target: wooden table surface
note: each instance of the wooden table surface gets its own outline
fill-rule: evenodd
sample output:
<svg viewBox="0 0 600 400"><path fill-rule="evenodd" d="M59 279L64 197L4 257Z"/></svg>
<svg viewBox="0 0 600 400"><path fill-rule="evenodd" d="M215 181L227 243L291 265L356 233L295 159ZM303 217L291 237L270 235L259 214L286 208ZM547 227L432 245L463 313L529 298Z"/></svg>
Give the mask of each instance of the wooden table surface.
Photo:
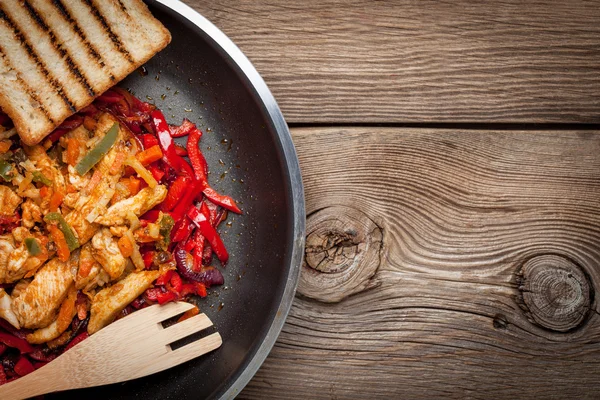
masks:
<svg viewBox="0 0 600 400"><path fill-rule="evenodd" d="M600 282L600 2L579 0L422 1L318 0L296 1L275 0L185 0L227 34L251 60L273 92L289 124L300 161L306 193L308 243L298 293L280 337L267 360L239 397L247 399L438 398L598 398L600 389L600 318L596 290Z"/></svg>

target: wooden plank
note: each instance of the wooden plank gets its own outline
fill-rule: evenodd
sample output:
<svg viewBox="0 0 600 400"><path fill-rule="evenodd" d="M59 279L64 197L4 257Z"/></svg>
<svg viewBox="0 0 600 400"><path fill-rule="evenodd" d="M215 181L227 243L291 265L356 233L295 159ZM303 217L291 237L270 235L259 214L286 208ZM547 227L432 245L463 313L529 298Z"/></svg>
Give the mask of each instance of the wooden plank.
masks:
<svg viewBox="0 0 600 400"><path fill-rule="evenodd" d="M293 130L305 183L308 218L307 254L297 298L279 340L263 366L239 397L244 399L387 398L596 398L600 388L600 321L596 299L600 270L600 131L535 132L380 128L306 128ZM333 288L345 293L332 297Z"/></svg>
<svg viewBox="0 0 600 400"><path fill-rule="evenodd" d="M598 1L522 0L484 1L426 1L312 0L297 2L277 0L243 1L219 0L214 1L184 0L225 32L248 56L268 83L290 123L423 122L600 122L600 7Z"/></svg>

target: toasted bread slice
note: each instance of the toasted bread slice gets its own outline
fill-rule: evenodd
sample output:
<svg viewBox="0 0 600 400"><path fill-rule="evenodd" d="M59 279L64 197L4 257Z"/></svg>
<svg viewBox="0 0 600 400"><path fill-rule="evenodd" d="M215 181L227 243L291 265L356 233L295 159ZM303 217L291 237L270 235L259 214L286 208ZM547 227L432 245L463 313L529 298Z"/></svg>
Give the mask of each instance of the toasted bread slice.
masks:
<svg viewBox="0 0 600 400"><path fill-rule="evenodd" d="M90 104L95 98L127 76L170 43L171 35L163 25L153 17L142 0L1 0L0 5L0 108L11 118L22 141L29 146L38 143L71 115Z"/></svg>

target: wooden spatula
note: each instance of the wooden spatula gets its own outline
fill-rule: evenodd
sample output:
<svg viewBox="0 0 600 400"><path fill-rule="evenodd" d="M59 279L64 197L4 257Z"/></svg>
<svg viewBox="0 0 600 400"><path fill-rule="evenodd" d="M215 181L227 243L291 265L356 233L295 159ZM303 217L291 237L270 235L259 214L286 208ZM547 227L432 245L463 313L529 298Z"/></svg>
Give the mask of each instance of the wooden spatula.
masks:
<svg viewBox="0 0 600 400"><path fill-rule="evenodd" d="M169 344L214 325L205 314L200 314L166 328L162 327L161 322L195 307L189 303L177 302L160 306L154 305L138 311L109 325L72 348L48 364L33 372L12 382L0 386L0 400L22 399L57 391L96 386L121 382L149 375L172 367L217 349L223 343L218 331L173 351Z"/></svg>

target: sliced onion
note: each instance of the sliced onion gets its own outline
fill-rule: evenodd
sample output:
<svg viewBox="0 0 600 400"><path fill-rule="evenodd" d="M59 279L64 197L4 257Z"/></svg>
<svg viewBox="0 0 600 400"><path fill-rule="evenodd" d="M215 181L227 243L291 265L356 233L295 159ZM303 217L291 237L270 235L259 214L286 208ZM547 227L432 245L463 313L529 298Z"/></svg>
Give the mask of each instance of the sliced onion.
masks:
<svg viewBox="0 0 600 400"><path fill-rule="evenodd" d="M8 139L9 138L13 136L17 133L16 128L13 127L13 128L0 132L0 140Z"/></svg>
<svg viewBox="0 0 600 400"><path fill-rule="evenodd" d="M177 269L181 276L189 280L202 283L209 287L215 285L220 285L224 283L224 278L220 271L214 268L206 268L199 272L194 272L192 268L193 262L191 255L181 248L177 247L174 252L174 256L177 264Z"/></svg>
<svg viewBox="0 0 600 400"><path fill-rule="evenodd" d="M158 183L153 176L135 157L130 155L126 160L125 164L132 167L141 178L147 183L150 188L155 188L158 184Z"/></svg>
<svg viewBox="0 0 600 400"><path fill-rule="evenodd" d="M139 247L135 241L135 239L131 231L126 231L124 235L125 236L130 240L131 244L132 242L133 251L130 257L132 262L135 266L137 271L143 270L145 268L145 264L139 250Z"/></svg>
<svg viewBox="0 0 600 400"><path fill-rule="evenodd" d="M115 193L115 189L109 187L104 194L100 198L94 207L86 217L86 220L92 224L100 215L101 211L103 211L110 201Z"/></svg>

